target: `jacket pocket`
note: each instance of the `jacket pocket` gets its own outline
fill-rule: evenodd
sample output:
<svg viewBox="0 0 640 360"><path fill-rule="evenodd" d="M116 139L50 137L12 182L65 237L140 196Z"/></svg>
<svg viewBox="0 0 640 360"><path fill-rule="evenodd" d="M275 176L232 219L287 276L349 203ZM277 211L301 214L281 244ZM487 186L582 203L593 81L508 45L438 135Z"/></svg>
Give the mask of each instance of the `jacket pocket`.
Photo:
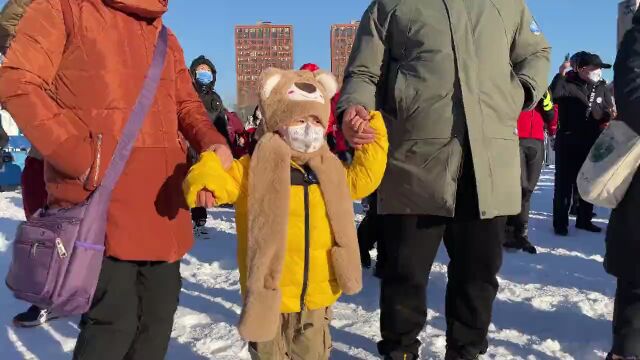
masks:
<svg viewBox="0 0 640 360"><path fill-rule="evenodd" d="M519 146L519 139L497 138L488 139L486 152L487 152L490 164L489 180L491 184L492 199L494 215L514 215L520 212L521 208L521 168Z"/></svg>
<svg viewBox="0 0 640 360"><path fill-rule="evenodd" d="M406 113L407 115L405 100L406 75L402 71L401 67L398 63L395 75L396 76L394 86L394 101L396 109L396 115L398 122L402 122L406 120Z"/></svg>
<svg viewBox="0 0 640 360"><path fill-rule="evenodd" d="M513 112L517 115L522 111L524 107L525 95L523 86L518 77L516 73L511 69L510 71L511 89L510 93L511 97L511 101L513 105Z"/></svg>

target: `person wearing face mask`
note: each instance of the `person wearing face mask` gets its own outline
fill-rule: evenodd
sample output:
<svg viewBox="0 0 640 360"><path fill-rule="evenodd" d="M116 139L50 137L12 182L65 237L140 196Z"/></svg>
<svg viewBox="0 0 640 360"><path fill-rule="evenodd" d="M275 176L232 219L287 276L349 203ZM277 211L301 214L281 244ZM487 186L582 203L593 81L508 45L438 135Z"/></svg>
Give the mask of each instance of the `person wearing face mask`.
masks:
<svg viewBox="0 0 640 360"><path fill-rule="evenodd" d="M554 217L553 224L556 235L568 236L569 213L575 181L582 165L586 159L591 148L614 114L614 105L612 101L612 95L602 74L602 69L610 69L612 65L604 63L598 55L584 52L576 59L575 68L563 77L556 77L552 83L551 92L558 107L559 117L558 132L556 138L556 169L554 199ZM591 232L602 232L601 228L592 223L593 213L593 206L580 198L577 213L576 228Z"/></svg>
<svg viewBox="0 0 640 360"><path fill-rule="evenodd" d="M217 71L215 65L207 58L203 54L192 61L190 68L190 73L192 77L193 85L208 113L211 121L216 128L225 138L230 147L231 142L226 115L223 103L220 97L215 90L215 86L217 78ZM191 209L191 214L193 225L194 235L198 236L203 235L207 235L206 223L208 215L206 209L200 207ZM198 153L190 149L190 160L193 164L198 158Z"/></svg>
<svg viewBox="0 0 640 360"><path fill-rule="evenodd" d="M203 55L194 59L190 67L190 72L192 76L194 87L207 111L211 120L218 131L224 136L231 147L232 143L229 132L226 114L226 109L219 94L215 91L215 87L217 78L217 70L213 63Z"/></svg>
<svg viewBox="0 0 640 360"><path fill-rule="evenodd" d="M335 115L336 113L336 107L340 96L339 92L332 97L331 104L331 114L327 131L327 141L332 152L334 152L343 162L348 163L350 162L352 157L349 146L347 144L341 129L338 128ZM317 65L312 63L306 63L299 69L313 72L321 69Z"/></svg>
<svg viewBox="0 0 640 360"><path fill-rule="evenodd" d="M183 186L187 203L192 207L197 205L210 207L215 204L235 204L240 276L244 303L238 330L243 339L250 342L249 350L253 360L283 359L328 359L331 347L329 324L331 320L331 307L343 293L349 295L358 292L363 285L352 201L370 195L380 184L386 168L388 141L384 122L379 112L371 112L371 123L352 122L353 128L362 131L367 124L374 131L375 141L356 151L352 164L346 167L329 149L325 136L331 109L331 99L338 87L335 77L322 71L287 71L268 69L262 75L260 81L260 108L263 116L258 133L259 141L253 153L235 161L230 171L224 170L215 154L206 152L191 170Z"/></svg>
<svg viewBox="0 0 640 360"><path fill-rule="evenodd" d="M575 76L576 71L577 67L577 63L581 57L585 55L589 55L589 53L585 51L580 51L570 56L568 54L561 66L560 66L558 74L556 74L549 88L554 88L556 83L562 79L568 76ZM569 214L573 216L577 216L578 212L578 207L580 202L580 198L577 187L577 183L574 183L572 193L572 200L570 208Z"/></svg>

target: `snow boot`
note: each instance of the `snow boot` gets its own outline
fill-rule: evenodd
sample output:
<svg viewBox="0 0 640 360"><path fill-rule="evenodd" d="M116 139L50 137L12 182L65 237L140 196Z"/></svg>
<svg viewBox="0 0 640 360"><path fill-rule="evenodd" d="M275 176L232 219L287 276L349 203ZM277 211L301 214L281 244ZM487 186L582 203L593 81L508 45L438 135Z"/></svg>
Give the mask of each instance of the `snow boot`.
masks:
<svg viewBox="0 0 640 360"><path fill-rule="evenodd" d="M576 228L579 229L594 233L601 233L603 229L597 226L591 222L586 222L588 223L580 223L576 224Z"/></svg>
<svg viewBox="0 0 640 360"><path fill-rule="evenodd" d="M566 237L569 235L569 232L567 227L555 227L554 229L554 233L559 236Z"/></svg>
<svg viewBox="0 0 640 360"><path fill-rule="evenodd" d="M46 322L59 318L55 316L46 309L41 309L36 306L31 306L28 310L15 316L13 319L13 324L17 327L21 327L25 328L36 327L45 324Z"/></svg>
<svg viewBox="0 0 640 360"><path fill-rule="evenodd" d="M503 245L507 251L514 251L521 250L528 253L533 254L537 254L536 248L530 242L528 238L528 225L526 224L519 229L515 228L513 234Z"/></svg>
<svg viewBox="0 0 640 360"><path fill-rule="evenodd" d="M509 252L515 252L519 250L526 252L530 254L537 254L537 250L534 245L531 244L526 237L517 237L511 241L505 243L504 245L505 249Z"/></svg>
<svg viewBox="0 0 640 360"><path fill-rule="evenodd" d="M445 357L445 360L478 360L480 355L476 355L475 357L464 357L456 352L447 350Z"/></svg>
<svg viewBox="0 0 640 360"><path fill-rule="evenodd" d="M208 235L208 231L205 225L207 220L206 219L202 219L195 222L194 221L193 232L195 237L197 238L204 235Z"/></svg>
<svg viewBox="0 0 640 360"><path fill-rule="evenodd" d="M404 353L396 352L398 353L393 353L389 355L385 355L384 360L417 360L418 356L414 354L408 353Z"/></svg>
<svg viewBox="0 0 640 360"><path fill-rule="evenodd" d="M446 349L445 360L479 360L480 356L486 354L488 350L489 346L488 340L485 339L483 345L478 347L474 346L471 348L460 348L448 345L447 345Z"/></svg>

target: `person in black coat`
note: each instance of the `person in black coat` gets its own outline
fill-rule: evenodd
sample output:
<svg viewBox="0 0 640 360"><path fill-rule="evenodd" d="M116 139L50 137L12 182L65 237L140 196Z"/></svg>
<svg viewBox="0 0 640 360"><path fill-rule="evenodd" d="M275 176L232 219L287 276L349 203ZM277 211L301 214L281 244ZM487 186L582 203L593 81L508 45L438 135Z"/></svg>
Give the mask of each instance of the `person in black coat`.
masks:
<svg viewBox="0 0 640 360"><path fill-rule="evenodd" d="M231 143L226 114L226 110L221 98L215 90L217 75L217 70L213 63L203 55L193 60L190 67L190 71L193 81L194 87L199 95L215 127L227 140L231 147Z"/></svg>
<svg viewBox="0 0 640 360"><path fill-rule="evenodd" d="M598 55L583 52L576 60L576 68L563 76L559 74L553 81L550 88L553 97L554 103L558 105L559 121L555 145L556 153L556 170L554 200L553 222L555 233L562 236L568 236L569 213L574 187L580 168L586 159L591 148L612 117L614 106L611 93L606 82L602 78L602 69L610 69L611 65L603 63ZM592 223L593 213L593 206L580 198L578 209L576 228L592 232L600 232L603 230Z"/></svg>
<svg viewBox="0 0 640 360"><path fill-rule="evenodd" d="M613 329L613 345L608 359L640 359L640 260L640 220L640 172L637 171L625 196L617 208L613 210L607 231L605 269L617 279L617 288L614 308ZM626 33L620 46L615 66L614 89L619 120L624 121L636 134L640 134L640 12L636 12L631 29Z"/></svg>
<svg viewBox="0 0 640 360"><path fill-rule="evenodd" d="M217 77L217 71L213 63L203 55L194 59L190 67L190 71L194 87L205 107L213 124L216 128L226 139L230 147L232 146L230 137L225 109L221 98L215 90L215 86ZM192 219L196 235L201 234L206 234L205 226L207 218L207 212L205 208L199 207L191 209ZM197 162L198 154L190 147L190 159Z"/></svg>

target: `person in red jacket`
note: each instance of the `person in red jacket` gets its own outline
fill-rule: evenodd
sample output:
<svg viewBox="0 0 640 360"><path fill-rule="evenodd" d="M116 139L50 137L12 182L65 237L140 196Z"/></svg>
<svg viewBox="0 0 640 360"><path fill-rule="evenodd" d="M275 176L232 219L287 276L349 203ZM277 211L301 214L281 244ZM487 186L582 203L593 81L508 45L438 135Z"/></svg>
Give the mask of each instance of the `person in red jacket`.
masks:
<svg viewBox="0 0 640 360"><path fill-rule="evenodd" d="M508 235L504 247L508 249L521 250L534 254L538 252L528 239L528 222L531 197L539 180L544 160L544 147L545 127L552 137L557 126L557 120L556 111L551 99L551 95L547 92L534 109L529 111L523 111L520 115L518 121L518 133L520 140L521 175L522 197L522 206L520 214L508 218L507 225Z"/></svg>
<svg viewBox="0 0 640 360"><path fill-rule="evenodd" d="M228 111L224 111L227 118L227 129L229 136L229 140L231 144L231 148L234 158L238 159L245 155L249 152L248 133L244 125L239 117L236 112Z"/></svg>

